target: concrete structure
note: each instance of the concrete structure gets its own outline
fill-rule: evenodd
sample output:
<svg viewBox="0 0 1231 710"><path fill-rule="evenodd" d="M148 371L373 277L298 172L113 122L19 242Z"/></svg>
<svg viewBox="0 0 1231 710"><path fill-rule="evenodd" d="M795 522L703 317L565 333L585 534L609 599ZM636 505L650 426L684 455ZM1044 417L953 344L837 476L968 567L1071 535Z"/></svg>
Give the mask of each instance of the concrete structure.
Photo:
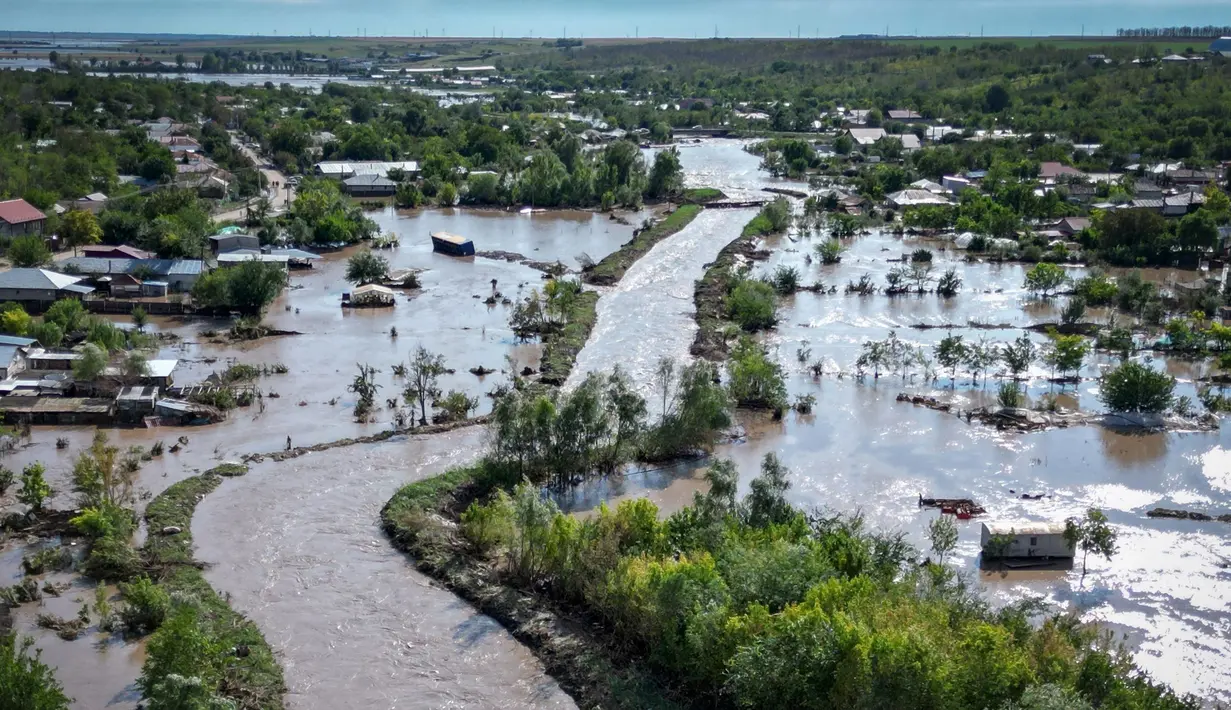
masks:
<svg viewBox="0 0 1231 710"><path fill-rule="evenodd" d="M41 269L27 268L19 268L0 273L0 301L11 301L27 304L47 304L61 298L79 298L93 291L92 287L81 284L82 278Z"/></svg>
<svg viewBox="0 0 1231 710"><path fill-rule="evenodd" d="M353 197L386 197L394 195L398 185L386 177L373 174L360 174L343 180L343 191Z"/></svg>
<svg viewBox="0 0 1231 710"><path fill-rule="evenodd" d="M65 267L98 280L103 277L119 274L133 275L144 281L143 275L149 279L167 283L170 290L174 292L189 291L204 272L203 261L197 260L143 259L105 259L89 257L73 257L63 262Z"/></svg>
<svg viewBox="0 0 1231 710"><path fill-rule="evenodd" d="M387 177L390 170L398 169L410 176L417 176L419 169L417 161L328 161L315 164L315 171L319 175L341 181L359 175L377 175L381 177Z"/></svg>
<svg viewBox="0 0 1231 710"><path fill-rule="evenodd" d="M1070 559L1074 557L1075 549L1064 539L1065 523L1027 523L983 523L981 534L981 544L984 556L990 558L1009 558ZM1004 536L1009 542L1007 549L1000 550L991 545L994 536Z"/></svg>
<svg viewBox="0 0 1231 710"><path fill-rule="evenodd" d="M256 236L238 232L216 234L210 237L211 251L215 254L225 253L243 249L260 250L260 239Z"/></svg>
<svg viewBox="0 0 1231 710"><path fill-rule="evenodd" d="M10 237L30 234L43 235L46 219L45 214L23 199L0 201L0 237Z"/></svg>

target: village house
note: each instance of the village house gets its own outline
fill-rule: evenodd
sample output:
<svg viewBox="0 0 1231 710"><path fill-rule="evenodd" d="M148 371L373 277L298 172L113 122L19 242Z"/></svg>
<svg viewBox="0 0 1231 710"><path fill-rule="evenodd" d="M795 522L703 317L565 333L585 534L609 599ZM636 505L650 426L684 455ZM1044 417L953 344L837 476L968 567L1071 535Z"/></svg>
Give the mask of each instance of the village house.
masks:
<svg viewBox="0 0 1231 710"><path fill-rule="evenodd" d="M104 194L100 192L94 192L71 202L65 205L68 209L77 209L97 214L105 207L109 198Z"/></svg>
<svg viewBox="0 0 1231 710"><path fill-rule="evenodd" d="M22 198L3 201L0 201L0 237L10 237L30 234L43 235L47 216Z"/></svg>
<svg viewBox="0 0 1231 710"><path fill-rule="evenodd" d="M1142 180L1135 181L1134 188L1134 194L1135 198L1145 200L1161 200L1163 197L1163 191L1157 184L1149 180Z"/></svg>
<svg viewBox="0 0 1231 710"><path fill-rule="evenodd" d="M983 523L981 533L981 545L985 558L1051 558L1072 559L1075 554L1074 548L1064 537L1066 527L1064 523L1022 523L1018 524L998 523ZM1008 544L998 550L997 538Z"/></svg>
<svg viewBox="0 0 1231 710"><path fill-rule="evenodd" d="M908 123L912 123L923 122L925 119L917 112L913 110L902 109L888 110L888 119L890 120Z"/></svg>
<svg viewBox="0 0 1231 710"><path fill-rule="evenodd" d="M885 137L888 133L882 128L849 128L847 133L857 146L862 146L864 147L873 145Z"/></svg>
<svg viewBox="0 0 1231 710"><path fill-rule="evenodd" d="M359 174L344 180L342 184L344 192L353 197L359 198L368 197L386 197L394 195L398 185L386 177L374 174Z"/></svg>
<svg viewBox="0 0 1231 710"><path fill-rule="evenodd" d="M359 175L376 175L386 178L391 170L399 170L408 177L417 177L419 170L417 161L327 161L315 164L315 174L340 181Z"/></svg>
<svg viewBox="0 0 1231 710"><path fill-rule="evenodd" d="M12 301L28 306L27 310L41 309L62 298L79 298L92 292L93 288L81 283L80 277L34 268L16 268L0 274L0 301Z"/></svg>
<svg viewBox="0 0 1231 710"><path fill-rule="evenodd" d="M103 278L123 274L135 277L143 282L152 281L167 284L167 288L173 292L189 292L203 273L203 262L199 260L177 259L113 259L89 257L72 257L63 262L65 268L88 277L97 282L110 284L110 280L103 282Z"/></svg>
<svg viewBox="0 0 1231 710"><path fill-rule="evenodd" d="M913 152L921 148L921 142L918 136L911 134L901 134L903 135L887 136L891 138L897 138L901 141L904 152Z"/></svg>
<svg viewBox="0 0 1231 710"><path fill-rule="evenodd" d="M1164 197L1162 212L1164 216L1175 217L1180 217L1194 211L1204 204L1205 198L1201 192L1183 192L1177 195Z"/></svg>
<svg viewBox="0 0 1231 710"><path fill-rule="evenodd" d="M1177 187L1198 187L1202 188L1217 181L1218 177L1217 172L1213 171L1185 169L1181 169L1167 170L1166 177L1168 182Z"/></svg>
<svg viewBox="0 0 1231 710"><path fill-rule="evenodd" d="M80 248L84 256L108 259L148 259L153 257L152 253L127 245L87 245Z"/></svg>
<svg viewBox="0 0 1231 710"><path fill-rule="evenodd" d="M225 231L209 237L210 241L211 251L215 254L230 252L243 249L260 250L260 242L258 237L237 231Z"/></svg>
<svg viewBox="0 0 1231 710"><path fill-rule="evenodd" d="M199 142L189 136L172 135L158 137L158 142L169 149L173 152L184 152L197 153L201 151L202 147Z"/></svg>
<svg viewBox="0 0 1231 710"><path fill-rule="evenodd" d="M953 175L947 175L942 177L942 186L946 189L954 193L958 193L962 191L973 188L972 181L964 177Z"/></svg>
<svg viewBox="0 0 1231 710"><path fill-rule="evenodd" d="M1076 204L1086 204L1092 202L1097 195L1097 186L1090 184L1077 182L1062 186L1066 194L1067 192L1067 201Z"/></svg>
<svg viewBox="0 0 1231 710"><path fill-rule="evenodd" d="M912 189L922 190L937 194L944 194L950 191L943 185L927 179L921 179L909 184Z"/></svg>
<svg viewBox="0 0 1231 710"><path fill-rule="evenodd" d="M29 349L38 342L33 339L8 335L0 335L0 379L9 379L26 368Z"/></svg>
<svg viewBox="0 0 1231 710"><path fill-rule="evenodd" d="M911 206L926 205L946 205L951 203L945 198L927 190L909 189L890 194L886 198L886 202L893 207L899 209Z"/></svg>
<svg viewBox="0 0 1231 710"><path fill-rule="evenodd" d="M1053 184L1063 178L1084 178L1085 174L1081 171L1077 169L1058 162L1044 162L1040 164L1040 179L1047 183Z"/></svg>

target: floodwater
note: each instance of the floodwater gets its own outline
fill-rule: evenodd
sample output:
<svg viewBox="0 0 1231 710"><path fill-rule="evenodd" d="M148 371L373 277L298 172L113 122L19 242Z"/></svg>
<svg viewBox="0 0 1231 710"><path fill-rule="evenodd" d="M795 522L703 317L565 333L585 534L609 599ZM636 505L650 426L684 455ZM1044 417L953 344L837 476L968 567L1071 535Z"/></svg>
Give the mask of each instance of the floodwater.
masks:
<svg viewBox="0 0 1231 710"><path fill-rule="evenodd" d="M1057 521L1095 505L1104 509L1120 534L1120 553L1110 561L1091 558L1084 582L1079 571L977 573L979 525L963 522L955 564L979 578L994 604L1038 595L1125 634L1141 666L1157 679L1212 700L1231 701L1231 626L1224 611L1231 594L1227 524L1148 519L1144 512L1158 505L1227 513L1231 499L1231 440L1226 431L1132 436L1088 426L1019 435L967 424L955 416L895 402L898 391L931 393L965 407L993 403L996 381L977 383L960 371L952 387L945 372L935 383L885 376L859 383L848 374L864 340L897 336L928 349L945 330L913 330L911 324L951 325L968 339L1010 340L1032 323L1058 320L1057 307L1028 301L1020 265L966 264L959 253L936 250L934 273L955 266L965 282L958 298L845 296L841 286L865 273L881 284L894 259L918 246L893 235L875 234L851 240L840 266L803 262L819 238L768 240L775 253L756 273L784 264L800 266L805 281L838 285L837 295L802 293L783 301L781 324L763 339L788 373L789 393L816 395L816 413L774 423L755 415L740 415L748 436L715 452L736 459L746 488L764 454L773 451L793 470L791 497L801 505L862 512L876 529L902 531L920 548L930 512L916 507L917 495L976 497L989 511L988 521ZM415 572L377 529L378 509L400 485L477 457L484 434L473 428L435 437L407 437L258 465L244 478L229 480L199 506L193 531L212 584L259 624L285 664L290 707L572 707L531 655L498 626ZM386 253L396 267L423 267L424 292L400 297L393 312L344 313L338 306L346 253L330 255L273 306L270 324L305 333L237 347L209 345L196 334L210 325L159 323L190 341L166 352L192 361L177 377L182 383L223 367L228 356L250 363L285 361L293 373L261 379L283 395L213 428L117 432L124 446L188 434L188 448L145 465L141 484L155 491L219 459L282 448L289 433L298 446L383 430L392 418L386 407L370 425L352 423L345 388L360 361L382 368L380 399L400 390L387 369L422 341L458 371L442 384L480 396L504 376L478 379L465 371L475 365L500 368L507 353L531 362L534 347L515 344L507 328L507 307L482 305L492 277L510 298L540 282L540 273L521 265L480 259L456 260L431 254L426 232L442 228L473 238L478 248L516 251L536 260L573 259L583 250L596 260L631 236L631 229L600 217L387 211L374 217L403 236L403 247ZM692 282L722 246L736 237L752 212L709 212L654 248L600 298L598 323L575 372L620 365L640 379L662 355L684 356L693 336ZM670 511L703 489L698 462L585 485L564 502L573 510L644 494ZM733 196L752 196L771 183L736 141L710 141L680 149L689 186L713 185ZM65 430L36 429L32 444L5 463L12 469L33 458L47 460L53 484L64 490L72 458L91 436L88 427L69 430L70 450L56 451L53 440ZM1098 409L1096 375L1109 361L1092 357L1080 385L1052 388L1043 365L1031 369L1030 400L1054 391L1065 406ZM1157 357L1151 361L1181 378L1180 393L1191 395L1203 367ZM814 381L796 355L802 345L826 363L824 378ZM114 697L134 678L140 661L127 663L107 691ZM1052 494L1039 502L1016 498L1024 492ZM997 325L988 331L967 328L969 320Z"/></svg>
<svg viewBox="0 0 1231 710"><path fill-rule="evenodd" d="M174 376L178 384L195 383L235 362L255 365L285 363L289 374L261 377L262 405L234 410L223 423L208 427L108 430L111 441L125 449L163 441L169 447L181 434L190 440L183 449L143 464L138 486L156 495L174 482L245 453L281 450L289 435L296 447L379 433L391 426L395 413L384 400L399 394L403 385L392 376L392 364L406 361L417 344L444 355L447 366L456 371L441 378L442 390L458 389L479 400L479 414L491 410L487 392L505 380L506 356L537 370L540 346L516 341L507 324L510 306L483 304L496 278L498 291L514 299L540 285L542 273L521 264L482 258L457 259L432 253L428 233L442 229L469 236L479 248L522 253L531 259L576 265L575 256L585 252L597 261L632 238L633 227L648 215L640 213L622 215L625 223L588 212L539 213L531 216L503 212L437 211L403 212L390 209L372 215L384 230L399 234L401 247L382 251L394 269L419 268L423 290L399 294L394 309L350 310L340 308L346 260L354 249L326 254L311 271L293 273L290 287L271 307L264 322L275 328L302 333L237 344L213 344L205 331L226 332L228 321L154 319L154 329L176 333L182 340L163 349L158 356L182 360ZM39 646L66 671L61 677L81 708L105 707L103 700L121 696L139 673L141 659L112 650L104 663L95 658L89 641L64 642L34 626L33 617L17 616L17 630L37 638ZM52 506L72 506L70 478L73 461L94 435L93 427L35 427L32 438L3 462L14 471L32 461L43 461L56 494ZM370 424L353 422L354 397L346 391L359 362L379 368L378 410ZM317 666L305 662L288 669L288 683L301 689L299 672L314 672L331 686L341 682L330 674L333 661L322 655ZM377 509L396 489L402 468L389 462L380 469L392 477L388 485L368 493ZM390 551L381 560L386 581L398 578L407 569L404 560ZM19 575L21 548L8 548L0 573ZM105 684L76 668L102 666L110 680ZM385 553L388 544L371 523L371 547ZM249 519L238 517L220 526L245 533ZM498 371L481 379L467 371L478 365ZM322 615L320 609L309 605L300 621ZM471 620L467 629L485 635L491 630ZM323 555L347 560L348 554L325 548ZM11 490L0 510L15 508ZM290 502L257 499L264 508ZM474 456L480 447L469 443L462 450ZM66 450L55 447L59 436L69 440ZM339 449L338 460L349 461L347 449ZM219 591L232 591L227 580L220 581ZM458 610L470 609L454 599ZM325 600L324 609L339 600ZM394 326L399 338L389 337Z"/></svg>
<svg viewBox="0 0 1231 710"><path fill-rule="evenodd" d="M850 374L863 342L887 337L890 331L927 351L947 333L945 329L913 330L911 324L956 325L953 332L971 340L1007 341L1020 336L1025 325L1059 321L1059 305L1033 302L1022 287L1025 269L1021 265L967 264L961 251L940 251L941 246L878 233L850 240L840 265L805 264L804 258L821 238L782 237L765 241L775 255L753 269L759 275L781 265L798 266L804 284L837 285L837 294L801 293L783 300L779 327L762 339L788 374L789 396L812 394L819 400L812 416L789 415L777 424L757 415L740 415L748 436L715 452L738 462L745 489L766 453L775 452L793 472L791 496L797 504L863 514L875 529L903 531L920 548L928 547L922 533L936 511L918 509L917 496L974 497L988 509L987 521L1059 521L1097 505L1107 513L1120 536L1119 553L1110 561L1092 558L1083 584L1080 572L978 573L979 523L962 523L956 565L980 577L987 597L998 604L1037 595L1059 608L1073 608L1124 635L1143 669L1176 689L1223 702L1231 700L1231 624L1225 612L1231 596L1231 525L1149 519L1144 514L1158 505L1223 513L1231 509L1231 439L1226 425L1216 432L1133 435L1090 426L1019 435L968 424L954 416L894 401L898 391L932 394L966 408L994 404L997 381L975 383L960 370L952 388L945 372L934 385L918 375L904 383L892 374L858 383ZM676 354L692 334L657 330L644 319L658 315L658 303L674 299L677 284L667 277L634 289L641 300L618 309L600 300L600 327L579 362L605 367L617 362L634 373L648 372L657 356ZM960 296L845 296L842 286L866 273L882 286L893 259L922 246L936 250L933 274L954 266L965 282ZM640 473L623 480L594 482L573 493L567 507L581 511L605 500L647 495L669 511L687 504L702 486L699 463L675 471ZM734 142L714 141L680 150L690 185L714 184L731 194L753 194L759 182L751 161ZM1081 384L1064 388L1047 384L1048 368L1038 363L1030 370L1029 401L1055 393L1063 406L1098 411L1096 376L1113 361L1099 355L1088 360ZM1195 398L1194 378L1206 374L1206 365L1144 355L1143 360L1178 377L1177 394ZM605 335L628 329L661 338L661 348L631 344ZM815 381L797 355L801 347L826 364L824 377ZM652 272L654 251L633 268ZM1051 498L1023 502L1021 493L1050 493ZM988 330L966 327L970 322L1007 326ZM1031 332L1031 339L1040 347L1047 337ZM1093 311L1089 317L1103 322L1109 314ZM1170 271L1148 275L1165 282ZM680 301L680 309L690 315L691 303Z"/></svg>
<svg viewBox="0 0 1231 710"><path fill-rule="evenodd" d="M231 480L201 503L193 523L199 558L214 564L206 574L214 587L231 594L234 605L255 620L285 665L289 708L574 708L571 699L546 675L536 657L495 622L414 570L402 554L394 550L378 526L379 509L400 485L476 459L485 433L476 428L431 437L400 437L383 444L337 449L288 461L255 466L246 477Z"/></svg>

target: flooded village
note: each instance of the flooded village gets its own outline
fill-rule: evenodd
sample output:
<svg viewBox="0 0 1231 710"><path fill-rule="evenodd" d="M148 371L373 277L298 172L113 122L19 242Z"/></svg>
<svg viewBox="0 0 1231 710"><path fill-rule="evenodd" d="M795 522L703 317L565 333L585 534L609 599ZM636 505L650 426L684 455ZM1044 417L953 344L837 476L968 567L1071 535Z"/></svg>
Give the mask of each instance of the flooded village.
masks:
<svg viewBox="0 0 1231 710"><path fill-rule="evenodd" d="M790 472L786 500L800 509L860 514L862 524L928 551L935 519L953 520L957 538L941 556L995 609L1034 601L1114 633L1149 677L1209 704L1231 702L1231 629L1224 609L1231 594L1231 494L1231 453L1225 420L1201 405L1228 382L1220 360L1175 351L1166 329L1102 303L1065 314L1082 278L1141 279L1165 293L1226 288L1225 239L1192 267L1098 268L1081 259L1058 259L1062 294L1042 298L1030 275L1037 263L970 248L960 229L913 228L901 218L910 205L959 205L961 185L923 185L862 203L850 179L811 180L776 168L760 140L677 130L671 142L643 141L638 154L650 166L659 152L677 150L684 194L715 190L718 198L653 200L633 208L398 206L389 170L320 162L316 174L337 182L376 238L349 245L273 245L244 223L254 203L216 214L207 254L168 260L113 245L91 245L84 256L62 254L43 268L0 271L0 299L24 303L34 317L66 296L123 332L138 331L150 355L139 368L114 359L89 383L78 378L85 348L49 348L30 336L0 336L4 469L19 472L40 463L51 492L40 508L77 512L81 459L102 431L118 457L132 459L138 546L175 540L191 526L185 550L212 590L259 631L285 679L285 707L577 707L576 694L518 629L492 618L416 567L382 529L382 510L402 486L481 462L494 437L487 420L509 390L550 379L544 340L515 325L524 305L564 281L596 297L591 321L559 391L576 391L590 374L623 370L652 419L667 416L656 380L664 363L724 362L741 344L737 326L706 323L705 282L728 257L752 280L770 285L791 273L792 286L777 289L775 324L750 336L784 383L780 408L732 408L731 425L697 456L631 464L562 489L544 485L541 496L583 520L624 501L649 499L663 518L703 499L714 461L734 461L741 499L770 453ZM67 634L47 619L71 619L99 598L124 596L67 566L31 575L28 562L39 550L64 548L81 559L88 543L68 527L43 531L27 520L0 537L0 588L37 579L38 601L1 605L13 630L30 638L78 708L139 707L148 638L93 628ZM254 324L232 308L193 309L194 280L251 262L269 263L285 272L285 285L256 319L257 338L235 333ZM1183 411L1113 421L1100 390L1103 376L1127 360L1172 376ZM1027 342L1035 356L1013 372L1004 361L943 365L939 354L952 337L989 350ZM1057 337L1135 327L1126 351L1092 346L1070 367L1047 360ZM1115 555L1082 555L1065 536L1065 523L1098 509L1116 534ZM683 208L697 213L627 263L610 282L592 286L586 276ZM146 522L159 496L204 479L211 482L173 526ZM289 213L299 196L287 175L258 156L271 176L262 196ZM809 212L831 196L853 215L882 214L839 236L838 219ZM746 228L772 203L787 206L791 226L755 234ZM0 493L0 512L28 520L19 480ZM439 359L429 385L413 390L417 350ZM928 267L919 293L891 289L920 260ZM354 278L356 255L380 257L380 279ZM880 342L915 356L869 360ZM946 271L961 281L950 298L934 292ZM1011 551L992 555L988 538L1013 538ZM460 415L441 415L454 392L464 401ZM862 140L859 118L841 134ZM1079 249L1074 232L1051 240ZM1198 320L1222 324L1226 308ZM420 169L406 160L393 173Z"/></svg>

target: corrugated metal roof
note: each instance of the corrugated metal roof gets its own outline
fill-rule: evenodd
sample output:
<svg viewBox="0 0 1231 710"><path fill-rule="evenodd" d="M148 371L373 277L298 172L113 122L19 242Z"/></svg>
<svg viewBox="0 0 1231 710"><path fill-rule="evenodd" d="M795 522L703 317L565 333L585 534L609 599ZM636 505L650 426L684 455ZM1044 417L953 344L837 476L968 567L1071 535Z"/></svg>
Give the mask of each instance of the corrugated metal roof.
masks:
<svg viewBox="0 0 1231 710"><path fill-rule="evenodd" d="M24 347L29 346L37 342L35 339L9 335L0 335L0 345Z"/></svg>
<svg viewBox="0 0 1231 710"><path fill-rule="evenodd" d="M158 377L162 378L169 377L178 365L178 359L171 359L167 360L151 360L147 361L148 375L152 377Z"/></svg>
<svg viewBox="0 0 1231 710"><path fill-rule="evenodd" d="M358 186L371 186L392 187L397 186L395 182L379 174L358 174L345 180L344 184L351 187Z"/></svg>
<svg viewBox="0 0 1231 710"><path fill-rule="evenodd" d="M245 250L242 252L228 252L217 255L217 260L219 264L226 263L232 264L250 261L257 261L267 263L286 263L291 257L279 254L266 254Z"/></svg>
<svg viewBox="0 0 1231 710"><path fill-rule="evenodd" d="M0 345L0 366L7 367L12 364L20 348L19 346L13 345Z"/></svg>
<svg viewBox="0 0 1231 710"><path fill-rule="evenodd" d="M94 257L73 257L62 263L77 269L80 273L94 275L117 273L131 273L139 269L146 268L158 276L179 275L200 275L203 271L203 263L199 260L141 259L114 259Z"/></svg>
<svg viewBox="0 0 1231 710"><path fill-rule="evenodd" d="M13 225L26 223L46 219L46 215L28 202L20 198L0 202L0 221Z"/></svg>
<svg viewBox="0 0 1231 710"><path fill-rule="evenodd" d="M1021 522L999 522L983 523L983 527L992 535L1052 535L1057 534L1061 535L1065 532L1066 526L1064 522L1034 522L1025 521Z"/></svg>
<svg viewBox="0 0 1231 710"><path fill-rule="evenodd" d="M81 278L42 269L30 268L16 268L0 274L0 288L9 289L44 290L61 290L82 280Z"/></svg>

